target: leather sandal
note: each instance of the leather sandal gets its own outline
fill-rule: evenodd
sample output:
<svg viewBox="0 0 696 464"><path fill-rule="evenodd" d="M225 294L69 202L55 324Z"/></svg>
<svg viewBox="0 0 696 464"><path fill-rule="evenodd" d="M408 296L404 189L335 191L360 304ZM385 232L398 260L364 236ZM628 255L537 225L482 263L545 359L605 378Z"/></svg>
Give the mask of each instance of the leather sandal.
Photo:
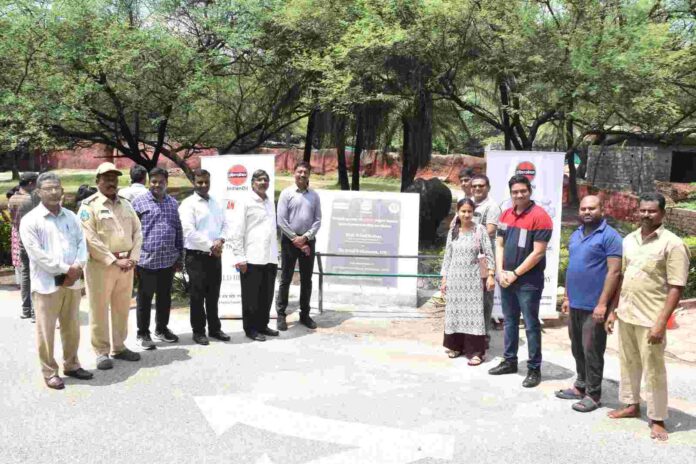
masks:
<svg viewBox="0 0 696 464"><path fill-rule="evenodd" d="M59 376L55 375L45 379L46 386L52 389L59 390L65 389L64 388L64 384L62 380Z"/></svg>
<svg viewBox="0 0 696 464"><path fill-rule="evenodd" d="M600 402L595 400L589 396L585 396L583 399L578 402L573 404L572 407L573 410L584 413L593 411L599 408L601 404Z"/></svg>
<svg viewBox="0 0 696 464"><path fill-rule="evenodd" d="M584 391L578 394L574 388L569 388L567 389L559 390L554 393L557 398L569 400L582 400L584 396Z"/></svg>

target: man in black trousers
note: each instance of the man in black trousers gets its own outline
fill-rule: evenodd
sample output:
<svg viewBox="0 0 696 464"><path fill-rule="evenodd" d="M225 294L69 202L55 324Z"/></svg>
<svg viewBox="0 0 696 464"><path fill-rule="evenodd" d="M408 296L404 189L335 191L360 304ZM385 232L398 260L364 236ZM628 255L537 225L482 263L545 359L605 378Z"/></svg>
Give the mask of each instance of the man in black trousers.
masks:
<svg viewBox="0 0 696 464"><path fill-rule="evenodd" d="M310 165L303 161L297 164L294 170L295 185L288 187L281 192L278 203L277 214L277 222L282 232L281 247L282 264L281 277L276 305L278 314L277 325L278 330L287 330L286 315L289 287L294 271L295 264L299 259L299 266L301 282L300 303L300 323L311 329L315 329L318 325L310 318L310 300L312 289L312 276L314 264L316 236L321 225L321 208L319 196L314 190L309 189Z"/></svg>
<svg viewBox="0 0 696 464"><path fill-rule="evenodd" d="M576 362L577 378L572 387L554 392L557 398L577 401L571 407L577 412L588 412L596 410L600 405L607 334L604 328L609 306L618 288L621 274L622 256L622 239L618 232L608 225L604 215L600 198L596 196L587 196L582 199L579 208L580 227L570 236L568 247L570 252L566 277L566 291L562 306L562 312L569 314L569 331L572 353Z"/></svg>
<svg viewBox="0 0 696 464"><path fill-rule="evenodd" d="M256 170L252 176L252 191L235 205L232 232L230 239L236 268L240 273L242 303L243 327L247 337L257 341L265 341L267 336L278 336L279 332L268 327L269 317L277 271L278 250L275 213L273 202L267 195L270 181L269 176L264 170Z"/></svg>
<svg viewBox="0 0 696 464"><path fill-rule="evenodd" d="M221 258L226 237L228 232L225 212L216 199L209 195L210 185L210 175L208 171L198 168L194 173L194 194L183 200L178 210L183 230L185 254L185 265L190 281L190 317L194 342L201 345L208 345L209 341L205 334L206 322L208 327L208 336L222 341L229 341L230 337L221 330L221 324L218 314L218 303L222 278Z"/></svg>

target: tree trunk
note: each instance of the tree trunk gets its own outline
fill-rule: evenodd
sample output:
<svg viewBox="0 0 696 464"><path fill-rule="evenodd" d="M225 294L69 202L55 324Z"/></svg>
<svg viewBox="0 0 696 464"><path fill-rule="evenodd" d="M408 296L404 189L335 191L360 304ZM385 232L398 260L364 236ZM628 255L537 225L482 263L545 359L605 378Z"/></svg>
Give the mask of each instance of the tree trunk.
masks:
<svg viewBox="0 0 696 464"><path fill-rule="evenodd" d="M361 156L360 156L364 146L364 133L363 126L362 109L360 109L357 114L356 121L357 130L356 131L356 140L353 157L352 168L352 181L351 190L356 191L360 189L359 182L360 184L360 176Z"/></svg>
<svg viewBox="0 0 696 464"><path fill-rule="evenodd" d="M174 162L183 172L192 185L194 181L193 169L188 165L187 160L182 157L177 153L169 150L163 147L162 152L164 156Z"/></svg>
<svg viewBox="0 0 696 464"><path fill-rule="evenodd" d="M410 146L411 130L410 124L406 118L403 119L403 134L402 157L402 170L400 191L404 193L409 186L413 184L417 170L417 165L411 154L412 147Z"/></svg>
<svg viewBox="0 0 696 464"><path fill-rule="evenodd" d="M318 111L315 108L310 114L308 119L305 142L303 158L304 162L310 163L311 157L314 134L314 130Z"/></svg>
<svg viewBox="0 0 696 464"><path fill-rule="evenodd" d="M15 181L19 181L20 179L20 174L18 166L18 159L20 155L20 151L18 150L14 150L11 155L12 159L12 164L11 168L12 174L12 180Z"/></svg>
<svg viewBox="0 0 696 464"><path fill-rule="evenodd" d="M510 99L508 86L503 80L499 84L500 100L502 107L502 118L505 150L513 150L513 146L515 150L523 150L524 148L519 139L515 134L514 122L510 115Z"/></svg>
<svg viewBox="0 0 696 464"><path fill-rule="evenodd" d="M586 179L587 166L588 154L588 148L585 144L579 151L578 154L580 159L580 163L577 168L576 178Z"/></svg>
<svg viewBox="0 0 696 464"><path fill-rule="evenodd" d="M337 151L338 175L338 179L341 190L350 190L350 186L348 176L346 163L345 146L345 137L340 137L338 141L336 149Z"/></svg>
<svg viewBox="0 0 696 464"><path fill-rule="evenodd" d="M140 165L146 168L148 172L155 167L156 167L156 163L151 159L139 152L133 153L133 151L127 148L123 147L115 147L114 158L119 158L121 157L129 159L135 163ZM169 153L169 151L165 149L162 149L163 152ZM121 154L117 157L116 153ZM177 161L172 159L175 163Z"/></svg>
<svg viewBox="0 0 696 464"><path fill-rule="evenodd" d="M577 187L577 173L575 163L575 146L573 132L573 122L571 118L566 121L566 139L567 143L566 160L568 164L569 172L569 182L568 187L569 197L569 203L571 206L575 206L579 205L579 201Z"/></svg>
<svg viewBox="0 0 696 464"><path fill-rule="evenodd" d="M506 108L509 103L507 93L507 89L504 83L500 83L499 86L500 96L503 107L502 112L503 110L502 118L504 138L504 150L512 150L511 135L512 129L509 115Z"/></svg>

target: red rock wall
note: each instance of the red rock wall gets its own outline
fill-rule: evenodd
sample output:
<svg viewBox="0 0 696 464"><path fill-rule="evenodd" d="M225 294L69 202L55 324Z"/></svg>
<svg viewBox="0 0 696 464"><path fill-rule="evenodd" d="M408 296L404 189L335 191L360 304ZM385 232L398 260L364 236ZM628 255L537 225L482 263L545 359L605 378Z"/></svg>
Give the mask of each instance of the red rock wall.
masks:
<svg viewBox="0 0 696 464"><path fill-rule="evenodd" d="M91 147L72 150L55 151L47 154L37 154L37 164L43 169L95 169L101 162L108 161L115 162L117 167L126 169L134 164L131 160L121 157L114 158L112 150L100 145L95 145ZM458 173L464 167L473 167L476 172L485 172L486 166L485 159L466 155L433 155L430 165L417 171L417 177L429 178L438 177L453 185L458 185ZM599 195L604 201L606 213L620 221L633 221L637 218L638 197L630 191L615 191L600 189L581 183L578 187L578 193L580 197L590 194ZM394 178L401 177L401 162L398 154L392 153L386 156L376 151L363 152L361 163L361 175ZM262 148L257 151L263 153L274 154L276 171L289 173L303 156L303 150L295 148ZM313 150L311 161L313 172L323 174L337 171L337 157L335 149ZM200 156L217 156L217 150L205 150L193 156L188 161L192 168L200 168ZM177 168L175 163L161 156L159 166L169 169ZM346 161L349 173L351 170L353 152L346 150ZM567 182L563 183L563 203L568 204ZM24 170L29 169L25 160L19 167ZM690 230L685 223L678 227L683 230ZM680 213L674 213L675 220L682 217ZM678 220L681 224L688 220Z"/></svg>
<svg viewBox="0 0 696 464"><path fill-rule="evenodd" d="M46 170L51 169L82 169L89 170L94 169L103 162L113 162L118 168L128 169L135 163L129 159L121 156L114 156L114 150L101 144L96 144L91 146L72 150L58 150L47 153L35 153L35 158L34 169ZM189 158L188 163L193 169L200 168L200 156L212 156L217 155L217 150L211 149L207 150L203 150ZM176 163L161 155L157 165L166 169L172 169L177 168ZM19 164L20 170L32 170L30 160L21 160Z"/></svg>
<svg viewBox="0 0 696 464"><path fill-rule="evenodd" d="M430 165L417 171L417 177L429 178L436 177L457 184L459 171L465 166L472 167L478 172L485 172L485 159L466 155L433 155ZM363 176L370 176L400 178L402 166L398 154L392 153L385 155L377 151L366 151L361 155L361 171ZM321 174L337 171L337 155L335 149L326 149L324 150L314 150L311 159L312 171ZM276 157L276 171L292 171L296 163L303 158L303 150L292 149L261 149L260 153L275 153ZM346 151L346 162L348 170L350 173L353 156L352 151Z"/></svg>
<svg viewBox="0 0 696 464"><path fill-rule="evenodd" d="M671 207L667 207L666 224L684 233L691 235L696 235L696 211Z"/></svg>
<svg viewBox="0 0 696 464"><path fill-rule="evenodd" d="M637 220L638 208L638 196L629 191L614 191L606 189L599 189L586 184L578 184L578 196L581 198L588 195L598 195L603 202L606 214L618 220L631 222ZM568 194L568 185L564 181L563 194L563 205L569 205Z"/></svg>
<svg viewBox="0 0 696 464"><path fill-rule="evenodd" d="M46 154L36 154L36 165L43 169L94 169L104 161L114 162L117 167L126 169L134 164L130 159L122 157L114 157L114 151L102 145L95 144L90 147L50 152ZM457 184L460 169L465 166L473 167L477 172L485 172L485 159L466 155L434 155L429 167L418 170L417 177L430 178L436 176ZM392 153L386 156L376 151L363 152L361 163L361 175L398 178L401 176L401 162L398 154ZM276 158L276 170L286 172L292 170L297 162L302 159L303 150L295 148L260 148L257 153L273 153ZM337 157L335 149L313 150L311 161L313 171L322 174L337 171ZM200 156L217 156L217 151L213 149L203 151L189 158L188 163L194 169L200 167ZM162 168L172 169L177 167L172 161L162 156L158 164ZM353 152L346 150L346 161L349 173L351 170ZM20 170L30 170L28 161L24 160L20 164Z"/></svg>

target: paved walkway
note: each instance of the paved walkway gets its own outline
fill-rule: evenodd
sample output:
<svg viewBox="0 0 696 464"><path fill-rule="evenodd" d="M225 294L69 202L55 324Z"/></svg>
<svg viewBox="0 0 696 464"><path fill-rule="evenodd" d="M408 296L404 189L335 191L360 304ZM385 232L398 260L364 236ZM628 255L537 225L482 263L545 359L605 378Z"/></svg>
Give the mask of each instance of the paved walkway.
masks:
<svg viewBox="0 0 696 464"><path fill-rule="evenodd" d="M352 313L336 311L317 316L320 328L314 333L296 324L293 314L289 331L266 343L251 342L243 336L240 321L223 321L223 328L233 336L231 342L199 346L192 343L187 309L173 311L171 328L181 335L181 344L160 345L156 351L145 352L140 363L117 362L113 371L95 371L95 378L88 383L67 379L65 391L51 391L43 385L36 356L33 324L18 318L18 292L4 287L0 289L0 350L3 354L0 378L0 446L3 463L167 463L174 462L231 463L417 463L422 464L469 462L560 463L598 462L624 464L646 459L682 463L696 462L696 371L694 365L675 360L669 363L672 437L666 445L650 441L645 417L617 422L606 418L606 410L617 405L618 362L611 350L607 357L604 408L591 414L580 414L570 410L570 403L555 399L552 392L571 383L573 362L563 339L565 328L547 328L544 338L544 380L538 389L526 390L520 386L525 372L496 379L486 374L492 360L477 368L467 367L465 359L448 360L441 347L441 309L427 307L422 318L357 317ZM86 302L83 298L81 359L87 369L94 370L94 358L89 347ZM502 343L500 331L493 338L492 357L500 353ZM130 343L132 347L135 317L132 313ZM670 343L679 337L677 331L670 333Z"/></svg>

